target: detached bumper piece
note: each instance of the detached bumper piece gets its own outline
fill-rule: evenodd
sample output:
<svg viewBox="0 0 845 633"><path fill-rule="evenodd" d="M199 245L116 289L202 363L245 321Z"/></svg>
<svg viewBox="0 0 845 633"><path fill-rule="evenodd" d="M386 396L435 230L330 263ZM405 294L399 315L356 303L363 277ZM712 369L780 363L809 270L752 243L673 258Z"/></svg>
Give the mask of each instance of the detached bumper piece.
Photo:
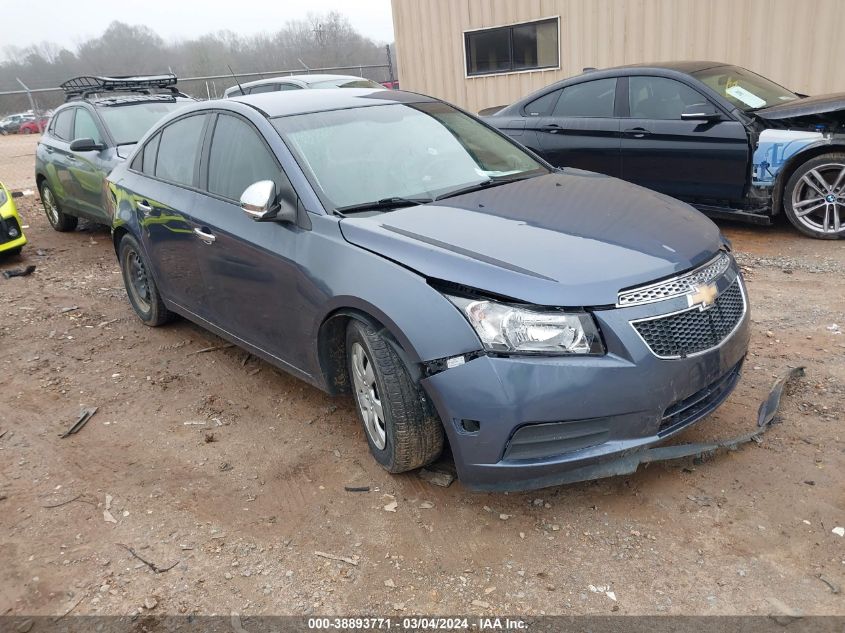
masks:
<svg viewBox="0 0 845 633"><path fill-rule="evenodd" d="M529 485L513 486L513 489L522 491L634 473L641 464L674 460L692 457L698 458L713 454L722 449L733 450L748 442L760 442L760 437L776 423L776 415L783 392L789 382L804 375L804 367L799 367L790 370L775 382L769 394L759 407L757 428L745 434L722 440L664 446L654 446L635 449L624 455L613 459L575 469L559 474L532 480ZM509 488L500 486L490 486L482 484L472 487L477 490L500 490Z"/></svg>

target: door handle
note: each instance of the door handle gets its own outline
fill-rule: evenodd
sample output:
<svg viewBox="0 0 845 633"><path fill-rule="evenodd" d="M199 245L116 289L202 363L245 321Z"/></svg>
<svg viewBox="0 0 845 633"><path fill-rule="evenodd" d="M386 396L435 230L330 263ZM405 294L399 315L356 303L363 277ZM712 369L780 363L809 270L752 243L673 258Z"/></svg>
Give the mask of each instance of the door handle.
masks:
<svg viewBox="0 0 845 633"><path fill-rule="evenodd" d="M152 212L152 207L145 201L136 201L136 208L141 211L148 213Z"/></svg>
<svg viewBox="0 0 845 633"><path fill-rule="evenodd" d="M216 237L205 228L194 228L193 231L194 233L200 240L209 245L215 243Z"/></svg>
<svg viewBox="0 0 845 633"><path fill-rule="evenodd" d="M644 128L638 127L636 128L628 129L623 131L623 134L629 135L635 138L642 138L646 136L651 134L651 132Z"/></svg>
<svg viewBox="0 0 845 633"><path fill-rule="evenodd" d="M66 159L69 162L78 162L78 160L75 156L71 154L67 154Z"/></svg>
<svg viewBox="0 0 845 633"><path fill-rule="evenodd" d="M547 133L555 134L563 130L560 126L556 124L550 124L539 127L540 131L549 132Z"/></svg>
<svg viewBox="0 0 845 633"><path fill-rule="evenodd" d="M54 151L54 150L51 146L45 145L44 144L45 151L52 154Z"/></svg>

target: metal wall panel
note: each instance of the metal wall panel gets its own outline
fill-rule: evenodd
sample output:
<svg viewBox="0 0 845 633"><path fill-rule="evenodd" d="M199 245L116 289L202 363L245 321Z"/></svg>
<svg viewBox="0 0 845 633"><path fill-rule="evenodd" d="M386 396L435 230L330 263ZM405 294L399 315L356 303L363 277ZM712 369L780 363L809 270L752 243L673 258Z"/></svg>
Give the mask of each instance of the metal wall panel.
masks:
<svg viewBox="0 0 845 633"><path fill-rule="evenodd" d="M845 0L611 0L392 0L400 84L403 88L436 96L471 110L505 104L557 80L579 73L586 66L602 67L662 60L717 60L747 67L796 91L811 94L845 91L845 76L840 67L845 57L845 38L839 34L845 22ZM560 16L560 69L465 77L463 31L491 27L550 17Z"/></svg>

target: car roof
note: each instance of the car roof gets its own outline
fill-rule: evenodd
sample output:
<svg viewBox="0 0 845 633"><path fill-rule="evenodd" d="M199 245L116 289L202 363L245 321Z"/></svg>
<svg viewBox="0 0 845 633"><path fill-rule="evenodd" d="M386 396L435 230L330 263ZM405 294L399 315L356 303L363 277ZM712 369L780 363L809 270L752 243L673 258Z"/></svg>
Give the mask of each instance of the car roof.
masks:
<svg viewBox="0 0 845 633"><path fill-rule="evenodd" d="M269 118L314 112L363 107L378 105L406 103L435 102L436 99L415 93L398 90L367 88L348 88L340 90L301 90L263 93L252 95L239 95L229 100L243 103L257 109Z"/></svg>
<svg viewBox="0 0 845 633"><path fill-rule="evenodd" d="M628 69L628 68L642 70L646 69L671 70L683 73L689 74L717 67L730 65L724 62L708 61L683 60L681 61L672 61L630 64L607 69L607 70Z"/></svg>
<svg viewBox="0 0 845 633"><path fill-rule="evenodd" d="M243 82L239 85L244 88L252 87L260 85L279 83L286 81L291 81L308 85L325 81L344 80L364 80L365 78L357 76L333 74L302 74L298 75L280 75L248 82ZM226 89L226 94L233 90L238 90L240 86L236 85Z"/></svg>

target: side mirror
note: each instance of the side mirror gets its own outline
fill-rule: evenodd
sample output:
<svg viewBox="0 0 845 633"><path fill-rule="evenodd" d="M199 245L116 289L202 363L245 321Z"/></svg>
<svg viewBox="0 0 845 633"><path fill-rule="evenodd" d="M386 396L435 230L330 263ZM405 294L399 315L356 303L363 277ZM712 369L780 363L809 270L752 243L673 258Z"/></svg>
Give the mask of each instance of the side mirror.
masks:
<svg viewBox="0 0 845 633"><path fill-rule="evenodd" d="M721 119L721 115L715 107L709 103L697 104L686 107L681 114L681 119L687 121L700 121L713 122Z"/></svg>
<svg viewBox="0 0 845 633"><path fill-rule="evenodd" d="M100 151L106 147L103 144L95 142L92 138L79 138L71 142L70 147L71 151L77 152Z"/></svg>
<svg viewBox="0 0 845 633"><path fill-rule="evenodd" d="M257 221L263 221L272 220L282 222L296 222L296 209L285 202L276 203L276 187L274 181L264 180L252 184L241 194L240 205L246 214Z"/></svg>

